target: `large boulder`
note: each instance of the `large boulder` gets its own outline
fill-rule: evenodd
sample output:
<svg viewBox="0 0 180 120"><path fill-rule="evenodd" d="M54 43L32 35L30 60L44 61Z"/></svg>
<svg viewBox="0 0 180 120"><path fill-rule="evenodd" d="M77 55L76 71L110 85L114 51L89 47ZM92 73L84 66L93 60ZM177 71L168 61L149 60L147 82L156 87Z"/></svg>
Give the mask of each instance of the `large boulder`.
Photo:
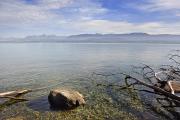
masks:
<svg viewBox="0 0 180 120"><path fill-rule="evenodd" d="M62 109L72 109L81 105L84 105L85 103L85 101L83 95L78 92L73 90L60 89L57 89L50 91L48 98L48 100L51 106L51 108Z"/></svg>

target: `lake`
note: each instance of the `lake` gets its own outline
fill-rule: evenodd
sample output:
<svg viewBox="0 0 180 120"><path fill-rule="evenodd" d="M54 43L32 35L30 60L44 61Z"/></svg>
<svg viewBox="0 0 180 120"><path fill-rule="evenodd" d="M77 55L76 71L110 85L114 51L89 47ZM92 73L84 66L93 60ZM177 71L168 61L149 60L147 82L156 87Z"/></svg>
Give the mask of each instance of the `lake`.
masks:
<svg viewBox="0 0 180 120"><path fill-rule="evenodd" d="M0 92L11 90L24 89L34 89L44 87L48 87L46 89L25 95L24 97L31 101L18 103L6 106L5 108L2 107L0 111L0 118L4 119L13 117L29 119L43 119L47 118L52 119L63 118L70 119L74 118L75 119L121 119L145 119L147 116L147 119L169 119L161 115L154 110L146 106L142 107L143 105L142 101L139 99L138 94L135 94L135 102L132 96L128 96L127 91L117 92L113 90L109 90L102 88L98 88L92 83L97 82L108 81L113 82L117 82L121 80L118 76L109 78L97 77L91 79L94 72L99 73L114 73L121 71L129 72L131 69L131 65L147 64L156 67L162 64L168 63L167 55L169 54L171 50L175 50L180 48L180 44L165 44L131 43L0 43ZM84 107L80 107L75 110L69 111L54 111L50 110L47 100L48 90L59 87L66 87L75 89L85 94L87 101L87 105ZM103 96L97 96L97 93L101 93ZM125 95L126 100L123 99ZM121 98L117 98L118 95Z"/></svg>

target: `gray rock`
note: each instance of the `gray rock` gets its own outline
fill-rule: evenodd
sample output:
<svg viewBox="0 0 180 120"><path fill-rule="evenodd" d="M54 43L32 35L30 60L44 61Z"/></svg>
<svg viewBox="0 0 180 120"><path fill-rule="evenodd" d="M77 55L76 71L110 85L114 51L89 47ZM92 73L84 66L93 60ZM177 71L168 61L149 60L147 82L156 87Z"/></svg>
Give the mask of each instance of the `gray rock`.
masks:
<svg viewBox="0 0 180 120"><path fill-rule="evenodd" d="M48 97L48 100L51 106L51 108L66 109L72 109L81 105L84 105L85 103L85 101L83 95L78 92L73 90L58 89L50 91L50 93Z"/></svg>

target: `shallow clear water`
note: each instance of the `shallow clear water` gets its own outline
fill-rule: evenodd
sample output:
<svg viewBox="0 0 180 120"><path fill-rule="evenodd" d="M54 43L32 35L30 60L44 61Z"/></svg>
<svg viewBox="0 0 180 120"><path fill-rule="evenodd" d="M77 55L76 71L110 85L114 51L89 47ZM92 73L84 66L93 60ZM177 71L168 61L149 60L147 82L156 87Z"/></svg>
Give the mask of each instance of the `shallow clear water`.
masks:
<svg viewBox="0 0 180 120"><path fill-rule="evenodd" d="M34 89L40 87L46 87L57 84L58 85L49 88L62 87L67 87L67 86L78 89L85 89L86 85L85 80L81 85L77 84L79 79L90 75L94 72L115 72L120 70L125 71L129 71L131 65L137 65L143 63L150 65L155 66L168 62L167 56L170 52L170 50L179 49L180 45L178 44L143 44L136 43L138 44L130 43L132 44L124 43L113 43L111 44L101 43L52 43L2 43L0 46L0 91L14 90L23 88L28 89ZM37 105L37 99L41 96L45 96L48 94L48 90L44 90L44 92L39 92L26 96L31 100L29 104L28 102L29 107L34 109L38 111L39 110L48 109L46 102L46 106L42 107L43 103ZM20 108L21 105L18 104Z"/></svg>

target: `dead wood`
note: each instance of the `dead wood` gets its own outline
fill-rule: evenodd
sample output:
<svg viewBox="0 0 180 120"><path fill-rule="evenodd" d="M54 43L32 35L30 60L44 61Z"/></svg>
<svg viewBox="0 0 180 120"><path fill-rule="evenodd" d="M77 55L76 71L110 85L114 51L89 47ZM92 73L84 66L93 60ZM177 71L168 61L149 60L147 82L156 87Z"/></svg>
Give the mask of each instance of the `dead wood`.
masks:
<svg viewBox="0 0 180 120"><path fill-rule="evenodd" d="M17 97L23 94L25 94L31 92L33 90L20 90L16 91L11 91L0 93L0 97L12 96Z"/></svg>
<svg viewBox="0 0 180 120"><path fill-rule="evenodd" d="M32 91L33 90L20 90L16 91L11 91L0 93L0 98L6 98L20 101L27 101L27 99L21 98L19 98L20 96L28 93Z"/></svg>

